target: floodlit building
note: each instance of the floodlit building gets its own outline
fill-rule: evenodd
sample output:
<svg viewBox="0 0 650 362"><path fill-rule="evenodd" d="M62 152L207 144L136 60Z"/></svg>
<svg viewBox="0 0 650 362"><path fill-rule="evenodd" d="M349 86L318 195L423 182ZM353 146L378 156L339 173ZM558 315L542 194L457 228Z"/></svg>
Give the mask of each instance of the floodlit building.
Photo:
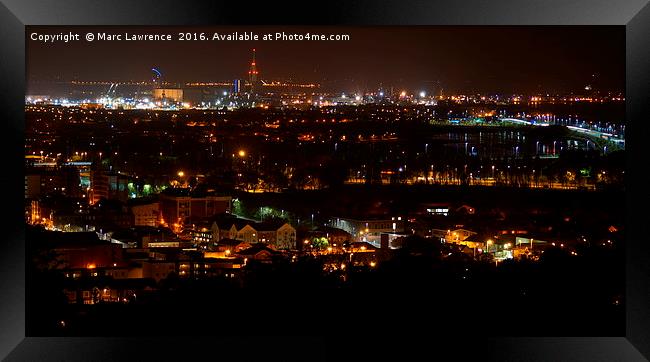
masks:
<svg viewBox="0 0 650 362"><path fill-rule="evenodd" d="M149 202L145 203L134 204L130 207L131 211L134 216L134 226L148 226L155 227L160 224L160 206L159 202Z"/></svg>
<svg viewBox="0 0 650 362"><path fill-rule="evenodd" d="M457 229L453 230L448 230L444 237L446 242L449 243L458 243L466 240L472 236L477 234L477 233L469 230L463 229Z"/></svg>
<svg viewBox="0 0 650 362"><path fill-rule="evenodd" d="M187 189L168 188L160 194L159 202L162 215L164 222L171 226L175 224L181 225L202 222L207 220L220 213L230 212L232 197L215 193L194 193Z"/></svg>
<svg viewBox="0 0 650 362"><path fill-rule="evenodd" d="M331 220L331 226L345 231L351 235L355 241L369 242L378 247L380 246L381 233L400 233L404 231L404 219L400 216L394 216L392 217L380 218L358 219L337 217Z"/></svg>
<svg viewBox="0 0 650 362"><path fill-rule="evenodd" d="M243 241L251 244L260 243L267 244L276 249L296 249L296 229L291 225L283 220L273 221L268 221L260 223L249 220L228 216L227 215L214 221L211 230L212 230L213 240L219 242L224 239L234 239Z"/></svg>
<svg viewBox="0 0 650 362"><path fill-rule="evenodd" d="M94 169L90 173L90 191L89 195L90 204L94 205L102 199L116 199L126 203L128 196L128 177L113 171L101 170Z"/></svg>
<svg viewBox="0 0 650 362"><path fill-rule="evenodd" d="M153 99L156 101L179 102L177 103L183 102L183 89L177 88L155 88L153 91Z"/></svg>

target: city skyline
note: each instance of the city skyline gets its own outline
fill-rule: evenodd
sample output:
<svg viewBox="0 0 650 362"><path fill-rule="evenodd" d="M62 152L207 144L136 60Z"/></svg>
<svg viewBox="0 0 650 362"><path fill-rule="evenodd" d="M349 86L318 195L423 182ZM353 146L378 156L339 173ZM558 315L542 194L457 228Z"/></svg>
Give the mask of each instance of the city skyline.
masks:
<svg viewBox="0 0 650 362"><path fill-rule="evenodd" d="M69 31L86 32L157 34L163 33L175 35L179 32L231 35L236 32L259 34L283 32L287 35L296 33L327 34L348 34L350 41L225 41L163 41L155 42L133 41L80 41L47 43L36 41L27 41L27 65L28 83L58 81L142 81L150 79L152 66L162 70L167 82L180 83L200 81L227 81L246 78L253 47L257 50L260 80L294 79L299 82L314 82L338 91L359 92L390 86L437 93L441 90L447 93L479 92L492 93L569 93L584 90L586 86L605 92L624 92L624 29L615 27L423 27L410 28L390 27L171 27L81 27L29 27L26 34L57 34Z"/></svg>
<svg viewBox="0 0 650 362"><path fill-rule="evenodd" d="M464 330L475 323L499 334L546 334L559 328L608 335L625 329L626 171L626 100L624 90L624 29L613 27L280 27L162 28L140 27L29 27L24 132L24 217L27 270L28 335L119 335L195 331L206 324L234 333L260 332L259 321L274 330L296 316L317 327L348 328L357 309L381 325L388 318L419 320L434 326L445 317ZM270 36L279 31L279 38L310 32L310 38L350 37L351 41L309 40L230 41L222 39ZM180 31L188 41L169 40ZM391 294L403 302L386 303ZM432 311L427 321L418 310ZM356 294L369 298L357 303Z"/></svg>

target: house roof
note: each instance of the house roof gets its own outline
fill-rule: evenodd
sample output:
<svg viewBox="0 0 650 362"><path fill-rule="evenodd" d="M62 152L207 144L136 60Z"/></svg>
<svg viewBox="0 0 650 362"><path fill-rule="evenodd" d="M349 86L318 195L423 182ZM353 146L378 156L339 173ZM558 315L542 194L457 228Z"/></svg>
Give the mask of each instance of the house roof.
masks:
<svg viewBox="0 0 650 362"><path fill-rule="evenodd" d="M247 219L239 218L233 215L229 214L219 214L211 219L212 223L216 223L220 230L226 230L230 229L234 224L237 230L238 230L244 227L249 224L254 224L255 222Z"/></svg>
<svg viewBox="0 0 650 362"><path fill-rule="evenodd" d="M34 240L37 245L46 246L53 248L64 247L79 247L90 246L107 245L111 244L110 241L99 239L98 235L94 232L71 232L49 231L38 231L28 238L30 240Z"/></svg>
<svg viewBox="0 0 650 362"><path fill-rule="evenodd" d="M264 244L260 243L258 243L249 248L236 253L239 255L254 255L262 251L267 251L272 254L276 254L276 251L268 247Z"/></svg>
<svg viewBox="0 0 650 362"><path fill-rule="evenodd" d="M225 238L218 241L217 245L220 246L236 246L246 242L241 240L231 239Z"/></svg>
<svg viewBox="0 0 650 362"><path fill-rule="evenodd" d="M371 244L367 242L354 242L349 245L353 248L358 249L365 246L367 250L377 250L378 248Z"/></svg>
<svg viewBox="0 0 650 362"><path fill-rule="evenodd" d="M106 288L119 289L133 288L135 289L148 287L155 287L156 283L154 279L150 278L137 278L115 279L111 277L101 276L101 277L70 279L66 279L64 282L65 287L70 288L81 288L83 289L96 287L100 289Z"/></svg>
<svg viewBox="0 0 650 362"><path fill-rule="evenodd" d="M287 220L268 220L270 221L266 221L259 223L254 224L256 225L250 225L258 231L275 231L281 227L285 224L287 224Z"/></svg>
<svg viewBox="0 0 650 362"><path fill-rule="evenodd" d="M338 219L350 221L355 222L364 222L385 221L396 221L392 220L392 216L388 214L377 215L357 214L344 214L346 215L341 215L333 217L332 219Z"/></svg>
<svg viewBox="0 0 650 362"><path fill-rule="evenodd" d="M451 230L452 233L456 232L460 232L464 231L468 232L472 234L477 234L476 232L466 229L462 228L459 228Z"/></svg>
<svg viewBox="0 0 650 362"><path fill-rule="evenodd" d="M185 197L200 198L208 196L230 196L222 192L201 187L196 187L194 188L167 188L161 192L161 195L173 197Z"/></svg>
<svg viewBox="0 0 650 362"><path fill-rule="evenodd" d="M148 205L155 204L159 203L158 199L155 197L148 196L150 197L142 197L138 198L130 199L127 201L127 205L131 207L135 206Z"/></svg>
<svg viewBox="0 0 650 362"><path fill-rule="evenodd" d="M310 233L327 233L337 235L345 235L349 236L350 234L347 232L341 229L332 227L325 226L321 226L312 231L307 232Z"/></svg>

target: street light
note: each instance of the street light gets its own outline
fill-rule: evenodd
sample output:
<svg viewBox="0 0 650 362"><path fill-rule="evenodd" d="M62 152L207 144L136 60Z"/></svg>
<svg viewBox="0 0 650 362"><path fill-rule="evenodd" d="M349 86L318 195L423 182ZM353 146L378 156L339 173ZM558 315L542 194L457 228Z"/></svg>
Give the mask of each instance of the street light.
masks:
<svg viewBox="0 0 650 362"><path fill-rule="evenodd" d="M243 158L244 157L246 156L246 152L243 150L239 150L238 155Z"/></svg>

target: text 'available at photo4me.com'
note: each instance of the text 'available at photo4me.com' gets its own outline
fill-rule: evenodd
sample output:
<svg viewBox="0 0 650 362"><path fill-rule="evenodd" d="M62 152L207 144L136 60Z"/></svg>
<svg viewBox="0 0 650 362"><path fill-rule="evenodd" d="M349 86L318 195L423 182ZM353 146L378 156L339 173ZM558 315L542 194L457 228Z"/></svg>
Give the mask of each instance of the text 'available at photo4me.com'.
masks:
<svg viewBox="0 0 650 362"><path fill-rule="evenodd" d="M142 33L132 32L78 32L56 33L43 33L33 32L29 34L29 40L45 43L63 42L63 43L83 41L160 41L215 41L219 42L228 41L339 41L348 41L351 39L349 34L341 33L318 33L306 32L302 33L290 32L274 32L257 33L250 31L243 32L233 32L229 33L209 32Z"/></svg>

